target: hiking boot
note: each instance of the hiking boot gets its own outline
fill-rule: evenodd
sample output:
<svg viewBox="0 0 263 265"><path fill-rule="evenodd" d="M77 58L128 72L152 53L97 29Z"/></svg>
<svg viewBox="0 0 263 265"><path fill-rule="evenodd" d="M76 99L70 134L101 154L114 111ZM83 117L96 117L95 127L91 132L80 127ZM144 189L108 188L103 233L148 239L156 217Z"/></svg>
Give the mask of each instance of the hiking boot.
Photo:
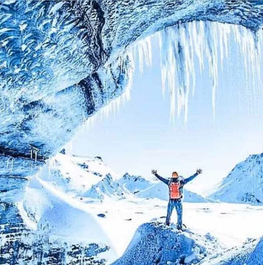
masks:
<svg viewBox="0 0 263 265"><path fill-rule="evenodd" d="M178 230L182 231L183 229L184 228L180 225L177 225L177 230Z"/></svg>

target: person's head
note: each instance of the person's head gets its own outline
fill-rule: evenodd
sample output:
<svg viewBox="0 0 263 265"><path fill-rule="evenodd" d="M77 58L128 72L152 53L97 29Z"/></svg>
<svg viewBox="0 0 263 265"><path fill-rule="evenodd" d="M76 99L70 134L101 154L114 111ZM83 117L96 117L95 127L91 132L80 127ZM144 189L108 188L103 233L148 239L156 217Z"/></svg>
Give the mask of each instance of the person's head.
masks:
<svg viewBox="0 0 263 265"><path fill-rule="evenodd" d="M173 172L172 174L172 178L178 178L179 176L177 172Z"/></svg>

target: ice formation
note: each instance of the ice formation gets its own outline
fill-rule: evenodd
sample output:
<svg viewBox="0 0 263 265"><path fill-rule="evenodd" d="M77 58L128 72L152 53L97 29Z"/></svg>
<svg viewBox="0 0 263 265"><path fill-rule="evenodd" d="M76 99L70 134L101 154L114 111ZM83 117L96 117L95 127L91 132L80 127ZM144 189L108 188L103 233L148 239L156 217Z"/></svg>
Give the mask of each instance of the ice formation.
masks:
<svg viewBox="0 0 263 265"><path fill-rule="evenodd" d="M171 111L172 117L185 109L185 119L187 119L188 98L194 85L193 62L197 59L202 69L206 56L213 81L213 93L212 102L215 107L219 62L223 63L224 58L229 54L229 41L232 30L243 55L247 75L253 77L254 88L248 89L257 89L257 82L260 71L262 35L257 31L262 28L263 20L262 2L251 0L202 0L173 1L169 0L136 1L132 0L76 0L54 0L46 1L24 0L2 0L0 6L0 87L1 91L0 102L0 134L1 210L6 218L0 219L1 231L5 234L25 228L15 204L23 194L29 177L37 172L44 164L47 159L58 153L73 136L81 125L101 109L114 100L111 107L106 107L103 112L108 114L111 108L118 109L124 98L129 100L135 56L140 62L140 69L151 64L151 45L149 36L158 31L162 33L162 59L163 89L168 89L171 96ZM37 156L31 156L31 149L37 150ZM239 27L224 25L222 23L239 25ZM138 41L137 47L131 46ZM196 20L212 22L203 23ZM2 251L10 251L7 247ZM222 24L212 24L213 21ZM120 98L125 90L124 96Z"/></svg>
<svg viewBox="0 0 263 265"><path fill-rule="evenodd" d="M171 27L165 29L157 33L159 38L161 59L162 87L163 95L168 91L170 98L170 109L172 118L184 111L185 121L187 121L188 107L188 102L189 96L195 92L195 85L196 75L199 75L198 67L202 72L207 64L212 82L212 106L214 114L216 107L216 91L218 87L219 77L219 72L227 61L231 47L234 42L241 56L242 64L244 65L246 78L246 86L250 89L252 94L255 89L260 89L262 84L261 79L261 73L263 36L263 32L254 32L242 26L238 26L229 24L214 22L193 21L193 22L184 23ZM151 40L156 36L151 36L134 44L131 55L133 60L138 59L139 63L140 72L143 72L144 68L151 66L152 51L151 48Z"/></svg>

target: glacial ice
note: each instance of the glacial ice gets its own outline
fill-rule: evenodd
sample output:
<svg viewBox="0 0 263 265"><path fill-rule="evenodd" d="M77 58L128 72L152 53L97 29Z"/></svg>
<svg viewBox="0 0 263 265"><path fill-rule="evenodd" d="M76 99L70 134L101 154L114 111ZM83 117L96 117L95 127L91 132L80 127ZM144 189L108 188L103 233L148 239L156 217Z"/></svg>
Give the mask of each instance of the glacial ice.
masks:
<svg viewBox="0 0 263 265"><path fill-rule="evenodd" d="M204 65L208 64L210 76L212 80L212 97L211 101L214 114L216 109L216 92L218 88L219 76L219 72L223 67L230 55L231 45L235 43L242 57L246 78L246 85L252 92L259 89L262 85L261 74L263 35L262 31L254 32L244 27L235 25L213 22L194 21L192 22L184 23L171 27L169 27L157 33L159 38L161 59L162 89L163 95L168 91L170 98L170 109L172 118L184 111L185 122L187 122L188 112L188 104L189 96L195 94L195 83L196 77L199 73L198 68L202 71L204 70ZM151 66L152 50L150 44L155 35L151 36L132 45L129 56L132 56L133 60L139 59L139 69L142 74L144 69Z"/></svg>
<svg viewBox="0 0 263 265"><path fill-rule="evenodd" d="M0 109L1 137L0 141L1 161L0 167L2 195L1 206L7 210L1 212L4 217L0 220L2 233L7 234L16 231L18 235L24 228L15 203L23 193L24 185L27 180L21 179L35 174L44 163L44 159L53 155L60 151L63 145L71 139L78 127L103 107L102 115L108 115L112 108L115 112L124 101L130 98L135 56L140 62L140 70L151 65L151 33L162 31L161 43L163 58L161 66L163 75L163 91L168 90L171 96L171 116L179 115L183 111L187 122L188 100L189 95L194 92L195 69L194 64L197 59L201 70L208 61L213 84L212 104L215 111L219 64L223 65L225 57L229 56L230 38L235 39L242 54L248 77L252 76L250 91L262 88L258 84L261 71L262 34L257 32L262 26L262 1L219 0L211 2L210 0L196 1L189 0L181 1L162 0L144 1L122 0L88 1L82 0L72 1L54 0L46 1L24 0L2 0L0 7L0 71L1 85ZM34 162L30 157L30 143L40 149L41 161ZM214 21L239 25L238 27L208 22L194 22L195 20ZM6 254L10 251L9 245L2 249ZM140 40L135 48L131 45ZM9 216L9 223L6 222L5 216Z"/></svg>

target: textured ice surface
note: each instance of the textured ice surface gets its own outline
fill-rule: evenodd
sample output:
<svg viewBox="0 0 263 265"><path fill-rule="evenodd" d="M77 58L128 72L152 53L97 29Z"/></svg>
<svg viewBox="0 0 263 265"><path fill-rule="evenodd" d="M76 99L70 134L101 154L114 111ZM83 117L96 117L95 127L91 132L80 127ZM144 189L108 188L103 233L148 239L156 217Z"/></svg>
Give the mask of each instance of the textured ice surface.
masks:
<svg viewBox="0 0 263 265"><path fill-rule="evenodd" d="M0 66L1 92L0 103L1 113L0 117L1 129L0 149L15 157L23 155L29 157L30 150L29 143L40 149L39 154L42 158L55 154L71 138L78 127L93 114L112 100L120 95L130 83L131 63L129 48L137 40L142 40L153 33L175 25L175 34L177 41L168 33L172 42L181 44L174 46L178 69L177 74L181 83L177 90L172 89L172 111L175 106L175 96L179 100L177 105L179 110L187 104L188 84L187 70L191 70L191 50L183 50L179 47L186 45L189 38L198 31L191 33L181 24L195 20L212 21L241 25L254 30L260 29L262 22L262 5L257 1L233 1L227 0L207 1L173 1L169 0L159 1L115 1L111 0L101 1L35 1L31 0L11 1L1 1L0 11L1 15L0 46ZM208 25L203 33L201 28L199 39L207 43L203 50L198 53L203 54L207 49L211 67L211 73L215 80L214 91L216 86L217 71L215 58L216 48L210 35L217 34L215 30L210 30ZM150 50L149 38L138 47L140 58L144 57L146 64L150 64L151 60L145 51ZM249 43L244 45L244 51L251 50L251 37ZM224 33L219 42L227 39ZM174 86L170 78L169 90Z"/></svg>

